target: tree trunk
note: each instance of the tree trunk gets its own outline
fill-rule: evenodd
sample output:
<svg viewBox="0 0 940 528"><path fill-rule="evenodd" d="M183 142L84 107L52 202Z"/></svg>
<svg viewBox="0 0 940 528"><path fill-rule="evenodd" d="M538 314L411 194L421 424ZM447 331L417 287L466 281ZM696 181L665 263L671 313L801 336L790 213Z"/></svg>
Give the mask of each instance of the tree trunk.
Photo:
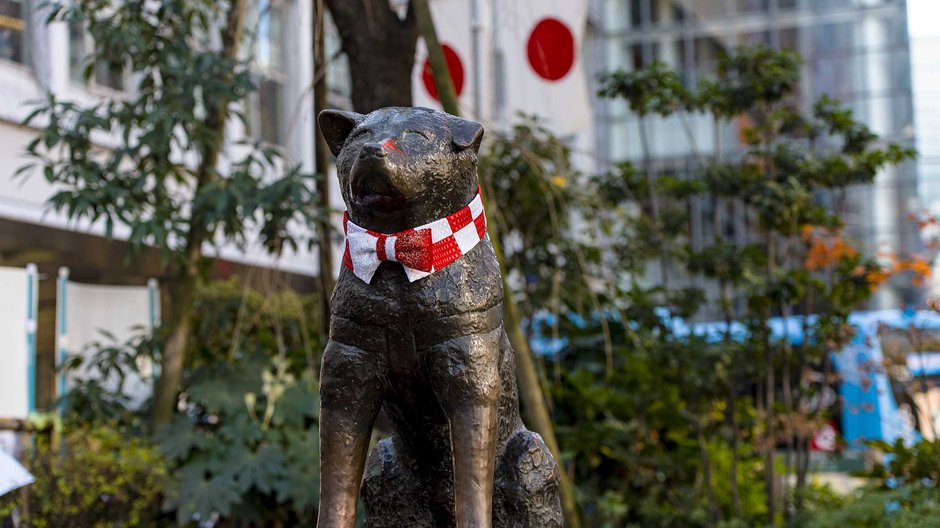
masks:
<svg viewBox="0 0 940 528"><path fill-rule="evenodd" d="M319 277L320 301L319 327L321 340L325 342L325 338L329 335L329 320L331 295L334 287L333 257L330 232L329 203L330 189L329 168L331 155L325 140L317 129L317 120L314 118L314 132L316 166L315 171L320 177L317 182L317 195L320 201L316 206L322 209L317 224ZM323 0L316 0L314 36L315 40L314 59L314 102L315 116L319 114L327 106L326 65L324 38L324 28L325 12Z"/></svg>
<svg viewBox="0 0 940 528"><path fill-rule="evenodd" d="M643 168L646 180L649 203L655 236L660 243L659 260L660 283L664 290L668 290L669 283L668 276L668 253L665 243L665 238L661 232L660 217L660 207L658 194L655 189L655 178L644 114L638 114L637 122L643 158Z"/></svg>
<svg viewBox="0 0 940 528"><path fill-rule="evenodd" d="M728 414L728 418L731 438L730 442L731 446L731 457L729 469L729 483L732 501L733 511L737 519L744 519L739 490L738 479L738 468L740 436L739 426L737 421L736 400L734 386L734 377L729 385Z"/></svg>
<svg viewBox="0 0 940 528"><path fill-rule="evenodd" d="M171 419L176 405L178 389L182 376L189 333L199 266L202 256L202 245L209 234L204 219L195 213L190 220L185 249L185 260L176 276L177 286L173 303L175 308L168 331L168 339L163 351L161 372L156 384L150 427L153 431ZM196 173L195 198L216 176L216 169L220 152L224 145L224 132L230 99L221 98L206 116L205 127L214 134L204 145ZM230 60L238 57L243 38L244 23L247 11L248 0L233 0L227 16L225 29L222 35L222 46L221 55Z"/></svg>
<svg viewBox="0 0 940 528"><path fill-rule="evenodd" d="M720 505L716 494L711 472L711 465L708 447L702 424L700 423L694 423L702 468L704 484L709 503L709 512L713 525L717 525L721 519Z"/></svg>
<svg viewBox="0 0 940 528"><path fill-rule="evenodd" d="M767 495L766 499L770 526L776 526L776 474L774 464L774 455L776 443L775 410L775 383L774 356L770 341L769 328L763 340L765 388L765 418L766 424L765 445L765 484ZM768 258L767 272L769 277L773 276L776 270L775 261L776 257L773 233L767 233L766 238ZM768 307L764 314L764 321L769 321L772 313Z"/></svg>
<svg viewBox="0 0 940 528"><path fill-rule="evenodd" d="M325 0L341 37L343 49L349 60L352 88L352 103L355 111L365 113L387 106L412 106L411 79L418 33L413 4L409 3L406 15L403 20L390 6L388 0Z"/></svg>

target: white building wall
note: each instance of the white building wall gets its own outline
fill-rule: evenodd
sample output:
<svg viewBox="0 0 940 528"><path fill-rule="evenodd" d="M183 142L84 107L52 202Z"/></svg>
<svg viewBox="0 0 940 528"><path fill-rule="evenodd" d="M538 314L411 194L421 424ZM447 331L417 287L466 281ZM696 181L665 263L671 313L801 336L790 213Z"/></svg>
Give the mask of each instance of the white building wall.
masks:
<svg viewBox="0 0 940 528"><path fill-rule="evenodd" d="M59 22L46 26L45 0L30 0L29 36L30 62L28 66L0 59L0 219L7 219L104 236L104 223L93 225L88 221L71 222L62 214L47 209L45 203L55 190L37 172L26 178L12 179L15 171L29 161L24 155L26 146L34 136L35 131L21 124L36 102L42 100L51 92L61 99L90 103L105 95L115 95L107 90L89 88L71 81L69 74L69 38L67 24ZM283 0L285 12L283 33L287 76L283 94L284 149L289 160L301 164L304 171L313 172L312 27L312 4L301 0ZM242 263L282 269L291 272L314 276L318 272L317 259L312 252L287 253L277 260L267 255L259 244L250 244L245 249L223 244L215 254L222 258ZM233 143L244 134L241 126L232 120L229 125L229 142ZM129 231L116 226L114 234L117 239L125 239ZM109 147L109 138L94 138L103 147Z"/></svg>

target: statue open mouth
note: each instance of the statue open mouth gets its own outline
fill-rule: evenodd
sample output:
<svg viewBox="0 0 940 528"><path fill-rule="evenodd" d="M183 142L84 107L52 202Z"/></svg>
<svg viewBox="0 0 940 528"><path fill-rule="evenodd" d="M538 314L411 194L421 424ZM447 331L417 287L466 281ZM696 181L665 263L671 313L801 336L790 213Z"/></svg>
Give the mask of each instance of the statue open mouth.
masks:
<svg viewBox="0 0 940 528"><path fill-rule="evenodd" d="M399 209L403 207L407 200L400 194L367 194L356 198L357 204L365 208L383 211L391 211Z"/></svg>
<svg viewBox="0 0 940 528"><path fill-rule="evenodd" d="M405 196L393 184L387 169L382 162L371 162L373 163L358 164L355 172L350 179L351 193L355 204L360 207L382 211L391 211L402 207L407 201Z"/></svg>

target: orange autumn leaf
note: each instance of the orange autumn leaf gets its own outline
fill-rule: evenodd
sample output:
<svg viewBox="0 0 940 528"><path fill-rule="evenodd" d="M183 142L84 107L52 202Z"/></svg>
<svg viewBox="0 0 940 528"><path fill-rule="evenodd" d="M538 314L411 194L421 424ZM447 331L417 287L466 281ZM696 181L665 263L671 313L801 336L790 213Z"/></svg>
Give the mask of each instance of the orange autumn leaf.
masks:
<svg viewBox="0 0 940 528"><path fill-rule="evenodd" d="M866 276L866 280L871 291L874 291L889 278L891 274L889 271L882 269L876 269L868 272Z"/></svg>
<svg viewBox="0 0 940 528"><path fill-rule="evenodd" d="M801 229L801 237L807 242L808 246L804 264L808 270L816 270L829 268L841 260L855 257L858 251L845 241L837 230L828 230L824 228L815 228L809 225L804 225Z"/></svg>
<svg viewBox="0 0 940 528"><path fill-rule="evenodd" d="M917 256L909 262L908 269L909 269L922 279L930 277L932 274L932 269L930 264L923 256Z"/></svg>

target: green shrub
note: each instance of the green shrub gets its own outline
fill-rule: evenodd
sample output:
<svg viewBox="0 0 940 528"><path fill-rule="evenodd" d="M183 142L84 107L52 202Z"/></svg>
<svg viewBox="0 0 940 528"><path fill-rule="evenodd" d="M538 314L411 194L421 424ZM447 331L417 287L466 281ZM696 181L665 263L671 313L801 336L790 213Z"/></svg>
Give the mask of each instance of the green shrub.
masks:
<svg viewBox="0 0 940 528"><path fill-rule="evenodd" d="M61 445L55 445L43 436L38 437L35 447L24 462L37 479L28 489L26 505L21 503L22 495L14 492L0 500L0 518L7 516L17 507L27 527L38 528L82 527L87 528L148 527L164 526L160 521L160 492L169 484L169 474L163 457L143 439L129 438L112 428L99 427L94 429L73 432L66 435Z"/></svg>
<svg viewBox="0 0 940 528"><path fill-rule="evenodd" d="M314 523L318 498L318 431L316 423L317 399L316 385L308 375L298 378L289 372L284 360L250 356L236 363L206 366L193 372L185 387L184 395L188 412L179 415L157 433L156 440L162 451L172 462L174 481L167 493L167 506L176 512L177 523L186 527L194 520L213 517L264 526L305 526Z"/></svg>
<svg viewBox="0 0 940 528"><path fill-rule="evenodd" d="M169 476L160 482L163 511L183 527L210 519L239 526L295 526L312 524L316 517L318 481L318 449L316 368L321 347L317 333L316 297L285 291L266 295L247 289L233 280L199 285L195 298L195 311L177 408L182 411L152 438L166 458ZM95 345L81 367L100 374L73 386L66 402L65 424L73 428L92 428L101 423L119 423L124 434L144 435L148 408L129 409L127 399L99 382L111 372L123 376L138 368L140 357L155 358L161 349L159 334L153 339L136 335L125 343L108 342ZM70 367L80 367L78 359L69 362Z"/></svg>
<svg viewBox="0 0 940 528"><path fill-rule="evenodd" d="M809 507L805 528L826 528L834 526L845 528L930 528L940 526L940 447L940 441L922 441L909 447L899 439L893 444L877 441L868 442L868 447L882 451L885 456L885 464L876 464L872 470L861 475L871 479L871 484L855 493L841 502L822 501L823 507Z"/></svg>
<svg viewBox="0 0 940 528"><path fill-rule="evenodd" d="M317 364L321 347L317 333L316 297L287 290L267 295L246 288L232 280L201 285L196 295L194 316L180 398L181 407L186 409L155 436L160 448L172 462L174 482L167 494L167 506L174 511L180 526L211 517L252 526L292 526L311 525L315 522L318 491Z"/></svg>

